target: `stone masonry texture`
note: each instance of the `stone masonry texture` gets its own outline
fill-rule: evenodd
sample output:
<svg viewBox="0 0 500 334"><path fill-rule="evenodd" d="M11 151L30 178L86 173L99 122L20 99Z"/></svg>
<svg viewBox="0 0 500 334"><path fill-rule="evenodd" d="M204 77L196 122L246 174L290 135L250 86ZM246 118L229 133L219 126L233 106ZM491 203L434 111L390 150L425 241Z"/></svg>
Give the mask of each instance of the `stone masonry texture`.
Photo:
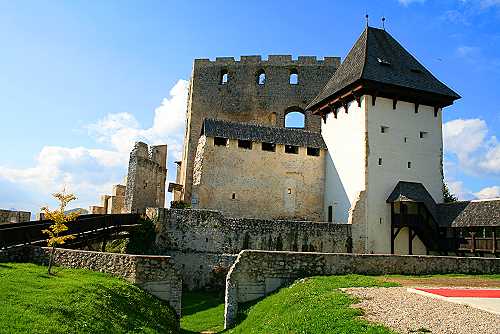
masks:
<svg viewBox="0 0 500 334"><path fill-rule="evenodd" d="M226 280L225 313L225 328L231 327L234 323L239 303L251 301L265 296L279 288L299 278L320 275L364 274L369 275L401 274L408 275L441 274L453 273L458 274L496 274L500 272L500 259L492 258L465 257L425 256L383 255L361 254L340 254L289 252L279 252L246 250L241 252L228 274Z"/></svg>
<svg viewBox="0 0 500 334"><path fill-rule="evenodd" d="M194 161L199 137L203 122L207 118L211 118L237 122L283 127L286 113L294 111L305 113L305 128L311 131L320 132L320 117L304 111L306 106L316 96L340 65L340 57L327 57L323 60L318 60L314 57L299 56L297 60L293 60L290 55L276 56L270 55L268 60L262 60L260 56L242 56L238 62L231 57L225 58L217 58L214 62L207 59L195 59L189 89L187 119L180 182L184 187L183 201L190 202ZM290 76L293 72L298 75L298 84L290 84ZM258 75L265 72L265 81L263 85L258 84ZM222 85L221 78L227 72L228 81Z"/></svg>
<svg viewBox="0 0 500 334"><path fill-rule="evenodd" d="M129 254L109 253L79 250L65 249L57 248L55 252L54 264L59 266L71 268L82 268L105 273L120 277L143 288L160 299L168 302L180 317L181 311L182 283L181 275L176 271L172 257L164 256L130 255ZM0 252L0 262L13 261L27 261L46 265L48 262L50 248L44 247L24 247Z"/></svg>
<svg viewBox="0 0 500 334"><path fill-rule="evenodd" d="M0 209L0 224L9 223L16 223L30 221L31 216L31 212L4 210Z"/></svg>

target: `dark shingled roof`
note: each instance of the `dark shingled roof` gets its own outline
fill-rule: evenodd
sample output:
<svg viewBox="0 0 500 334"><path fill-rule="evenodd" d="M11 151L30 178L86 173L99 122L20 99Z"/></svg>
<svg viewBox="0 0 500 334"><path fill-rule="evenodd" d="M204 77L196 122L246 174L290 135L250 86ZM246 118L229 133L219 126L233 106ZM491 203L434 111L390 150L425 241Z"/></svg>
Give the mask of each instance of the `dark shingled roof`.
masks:
<svg viewBox="0 0 500 334"><path fill-rule="evenodd" d="M316 133L300 129L273 127L264 126L252 124L231 122L222 120L210 119L205 119L202 130L202 134L211 137L220 137L234 139L249 140L259 142L265 142L279 144L326 149L327 148L320 133Z"/></svg>
<svg viewBox="0 0 500 334"><path fill-rule="evenodd" d="M461 227L484 226L500 226L500 199L494 199L490 200L470 201L466 201L438 204L439 220L441 226Z"/></svg>
<svg viewBox="0 0 500 334"><path fill-rule="evenodd" d="M394 189L387 199L387 203L402 201L408 201L422 203L426 206L429 211L436 221L438 221L437 208L435 201L423 185L424 184L413 182L403 181L399 181Z"/></svg>
<svg viewBox="0 0 500 334"><path fill-rule="evenodd" d="M452 100L460 98L460 96L437 79L390 35L384 30L371 27L367 27L352 48L345 59L321 92L309 105L307 109L319 108L319 104L338 93L345 88L352 85L361 80L402 87L414 90L446 97Z"/></svg>

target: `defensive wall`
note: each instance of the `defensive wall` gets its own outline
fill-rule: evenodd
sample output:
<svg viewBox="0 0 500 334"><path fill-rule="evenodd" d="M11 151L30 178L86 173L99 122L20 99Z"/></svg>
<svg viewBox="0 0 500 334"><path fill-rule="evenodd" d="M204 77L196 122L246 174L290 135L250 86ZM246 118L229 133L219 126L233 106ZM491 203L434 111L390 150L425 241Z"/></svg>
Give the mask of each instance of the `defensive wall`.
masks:
<svg viewBox="0 0 500 334"><path fill-rule="evenodd" d="M345 252L350 251L351 246L350 231L350 224L317 223L305 221L271 220L227 217L219 211L183 209L148 208L147 215L156 222L156 246L161 254L166 254L173 257L176 267L183 277L184 285L189 289L224 286L224 277L221 282L220 273L228 270L239 252L245 249L276 250L300 251Z"/></svg>
<svg viewBox="0 0 500 334"><path fill-rule="evenodd" d="M195 59L189 89L187 119L182 162L181 166L179 183L184 186L183 193L180 198L190 203L194 161L199 137L203 121L207 118L280 127L284 127L286 113L295 111L302 112L305 116L305 129L320 133L321 123L320 117L304 111L306 107L325 85L339 66L340 62L340 57L326 57L320 61L316 57L300 56L295 60L289 55L270 55L266 61L259 56L242 56L240 60L236 60L232 57L216 58L215 62L208 59ZM295 76L297 81L290 81Z"/></svg>
<svg viewBox="0 0 500 334"><path fill-rule="evenodd" d="M126 280L139 286L153 295L169 303L174 309L180 318L181 312L182 282L181 276L176 270L172 258L167 256L154 256L121 254L56 248L55 252L54 261L54 265L70 268L81 268L106 273L123 278ZM30 262L47 265L51 248L45 247L24 247L0 252L0 262Z"/></svg>
<svg viewBox="0 0 500 334"><path fill-rule="evenodd" d="M425 256L357 254L339 254L265 251L246 250L241 252L229 272L226 279L225 312L225 328L231 327L236 319L238 308L238 304L258 299L299 278L321 275L361 274L368 275L403 274L408 275L441 274L498 274L500 270L500 259L490 258L465 257Z"/></svg>

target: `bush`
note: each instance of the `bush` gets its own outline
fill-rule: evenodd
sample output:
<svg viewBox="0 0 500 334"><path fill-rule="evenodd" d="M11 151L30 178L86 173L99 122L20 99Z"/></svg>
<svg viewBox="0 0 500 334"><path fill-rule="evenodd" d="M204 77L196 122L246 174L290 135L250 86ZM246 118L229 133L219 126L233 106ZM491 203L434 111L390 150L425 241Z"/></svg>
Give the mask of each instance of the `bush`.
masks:
<svg viewBox="0 0 500 334"><path fill-rule="evenodd" d="M129 240L126 247L126 253L131 254L149 254L149 255L158 253L155 244L156 235L155 226L154 222L148 219L139 219L140 226L133 230L130 234Z"/></svg>
<svg viewBox="0 0 500 334"><path fill-rule="evenodd" d="M186 209L191 208L191 204L183 201L171 201L171 206L169 206L173 209Z"/></svg>

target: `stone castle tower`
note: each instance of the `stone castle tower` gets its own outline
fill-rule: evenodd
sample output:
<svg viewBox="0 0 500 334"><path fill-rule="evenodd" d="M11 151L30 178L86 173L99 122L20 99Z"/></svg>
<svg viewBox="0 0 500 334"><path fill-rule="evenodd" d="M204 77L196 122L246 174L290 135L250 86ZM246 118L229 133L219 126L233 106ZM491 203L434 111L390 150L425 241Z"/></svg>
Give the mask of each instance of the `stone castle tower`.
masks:
<svg viewBox="0 0 500 334"><path fill-rule="evenodd" d="M438 80L389 34L384 30L367 27L337 71L322 91L307 108L323 117L322 135L328 149L326 166L325 207L334 207L337 220L352 223L354 251L361 253L385 253L422 254L434 248L438 232L436 203L443 203L442 162L443 147L442 140L442 108L450 105L460 96Z"/></svg>
<svg viewBox="0 0 500 334"><path fill-rule="evenodd" d="M165 201L165 185L167 173L166 165L167 153L167 145L152 146L148 150L148 145L142 142L137 142L130 154L125 197L125 212L141 212L148 207L164 207Z"/></svg>
<svg viewBox="0 0 500 334"><path fill-rule="evenodd" d="M207 59L195 59L190 84L183 156L182 161L178 163L177 189L174 193L174 200L191 201L193 169L197 147L204 120L209 118L242 123L252 123L267 126L284 127L286 113L299 111L305 115L305 130L319 133L321 130L320 117L309 112L305 108L320 91L340 65L340 57L326 57L322 60L318 60L314 57L299 56L297 60L288 55L270 55L268 60L262 60L260 56L244 56L238 61L231 57L225 58L216 58L215 62Z"/></svg>

